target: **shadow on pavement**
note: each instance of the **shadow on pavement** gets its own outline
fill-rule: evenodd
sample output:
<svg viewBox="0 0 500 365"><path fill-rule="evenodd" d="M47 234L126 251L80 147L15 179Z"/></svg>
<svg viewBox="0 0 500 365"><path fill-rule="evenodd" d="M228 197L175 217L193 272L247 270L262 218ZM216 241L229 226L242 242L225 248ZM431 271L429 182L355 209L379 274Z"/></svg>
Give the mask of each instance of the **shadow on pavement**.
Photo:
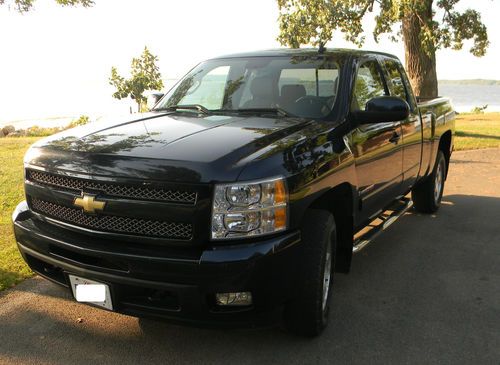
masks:
<svg viewBox="0 0 500 365"><path fill-rule="evenodd" d="M480 139L500 139L500 136L488 134L483 134L466 132L462 131L456 131L456 136L463 137L468 137Z"/></svg>
<svg viewBox="0 0 500 365"><path fill-rule="evenodd" d="M355 257L350 275L336 275L329 327L321 337L313 339L296 338L277 328L253 330L215 330L181 327L166 323L128 317L61 300L60 290L51 290L39 298L39 303L29 303L8 317L0 317L0 360L27 362L31 361L55 363L167 363L333 363L410 363L419 364L442 363L497 363L499 358L500 329L500 225L498 219L500 211L500 198L464 195L448 195L443 198L443 205L437 214L429 216L410 211L375 242ZM85 319L83 323L74 322L79 315Z"/></svg>

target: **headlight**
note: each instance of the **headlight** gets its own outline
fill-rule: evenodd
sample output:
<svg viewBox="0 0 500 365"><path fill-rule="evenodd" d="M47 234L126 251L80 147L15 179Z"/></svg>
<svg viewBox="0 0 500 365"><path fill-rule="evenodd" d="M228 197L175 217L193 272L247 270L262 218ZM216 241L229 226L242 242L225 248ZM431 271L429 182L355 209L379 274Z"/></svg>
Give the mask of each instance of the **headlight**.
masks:
<svg viewBox="0 0 500 365"><path fill-rule="evenodd" d="M219 184L215 185L212 213L212 239L226 239L251 236L263 235L285 230L287 226L287 207L288 197L284 179L278 178L269 180L247 183Z"/></svg>

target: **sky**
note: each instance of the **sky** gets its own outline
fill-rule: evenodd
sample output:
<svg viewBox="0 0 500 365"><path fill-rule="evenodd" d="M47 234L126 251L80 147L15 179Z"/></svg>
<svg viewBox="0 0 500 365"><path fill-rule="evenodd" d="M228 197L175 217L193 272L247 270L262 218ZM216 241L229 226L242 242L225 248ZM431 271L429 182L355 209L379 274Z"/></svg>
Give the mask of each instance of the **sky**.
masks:
<svg viewBox="0 0 500 365"><path fill-rule="evenodd" d="M62 116L74 117L84 114L94 117L107 114L126 113L132 104L129 100L121 101L112 98L113 89L108 83L111 67L116 66L122 74L127 75L132 57L138 56L146 45L159 59L159 64L165 84L169 86L200 61L223 54L280 47L276 39L278 32L278 9L275 0L192 0L172 1L150 0L96 0L93 8L69 8L56 5L53 0L37 0L33 9L28 13L20 14L4 5L0 7L0 125L16 120ZM476 58L467 51L469 44L461 51L439 50L437 57L439 79L466 79L473 78L500 79L498 64L500 57L500 0L461 0L460 8L474 7L482 13L483 21L488 27L491 45L485 58ZM377 45L368 31L363 49L380 50L395 54L404 60L403 43L393 43L384 37ZM344 40L340 33L336 34L327 47L356 47ZM365 29L370 30L373 26L372 17L366 17Z"/></svg>

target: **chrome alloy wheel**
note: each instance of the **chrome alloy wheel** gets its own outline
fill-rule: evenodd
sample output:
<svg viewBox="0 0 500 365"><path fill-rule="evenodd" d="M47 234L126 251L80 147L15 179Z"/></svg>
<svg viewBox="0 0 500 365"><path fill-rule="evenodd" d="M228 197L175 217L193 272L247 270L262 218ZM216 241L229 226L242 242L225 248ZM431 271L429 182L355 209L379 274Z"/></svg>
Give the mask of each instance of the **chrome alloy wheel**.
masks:
<svg viewBox="0 0 500 365"><path fill-rule="evenodd" d="M323 312L325 312L327 304L330 285L331 276L332 260L332 249L330 241L327 246L327 251L325 256L325 260L323 278L323 293L322 308Z"/></svg>
<svg viewBox="0 0 500 365"><path fill-rule="evenodd" d="M434 200L437 205L438 205L441 194L443 186L444 174L443 168L441 163L439 163L437 167L436 172L434 188Z"/></svg>

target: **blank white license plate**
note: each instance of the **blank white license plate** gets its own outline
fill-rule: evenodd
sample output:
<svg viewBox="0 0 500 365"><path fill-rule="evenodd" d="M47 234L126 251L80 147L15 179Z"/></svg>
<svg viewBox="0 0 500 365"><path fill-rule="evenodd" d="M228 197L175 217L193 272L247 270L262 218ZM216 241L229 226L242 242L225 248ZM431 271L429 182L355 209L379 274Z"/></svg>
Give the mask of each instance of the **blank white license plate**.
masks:
<svg viewBox="0 0 500 365"><path fill-rule="evenodd" d="M89 279L78 277L73 275L69 275L71 286L75 299L79 302L89 303L111 310L113 310L112 302L109 287L108 285L94 281Z"/></svg>

